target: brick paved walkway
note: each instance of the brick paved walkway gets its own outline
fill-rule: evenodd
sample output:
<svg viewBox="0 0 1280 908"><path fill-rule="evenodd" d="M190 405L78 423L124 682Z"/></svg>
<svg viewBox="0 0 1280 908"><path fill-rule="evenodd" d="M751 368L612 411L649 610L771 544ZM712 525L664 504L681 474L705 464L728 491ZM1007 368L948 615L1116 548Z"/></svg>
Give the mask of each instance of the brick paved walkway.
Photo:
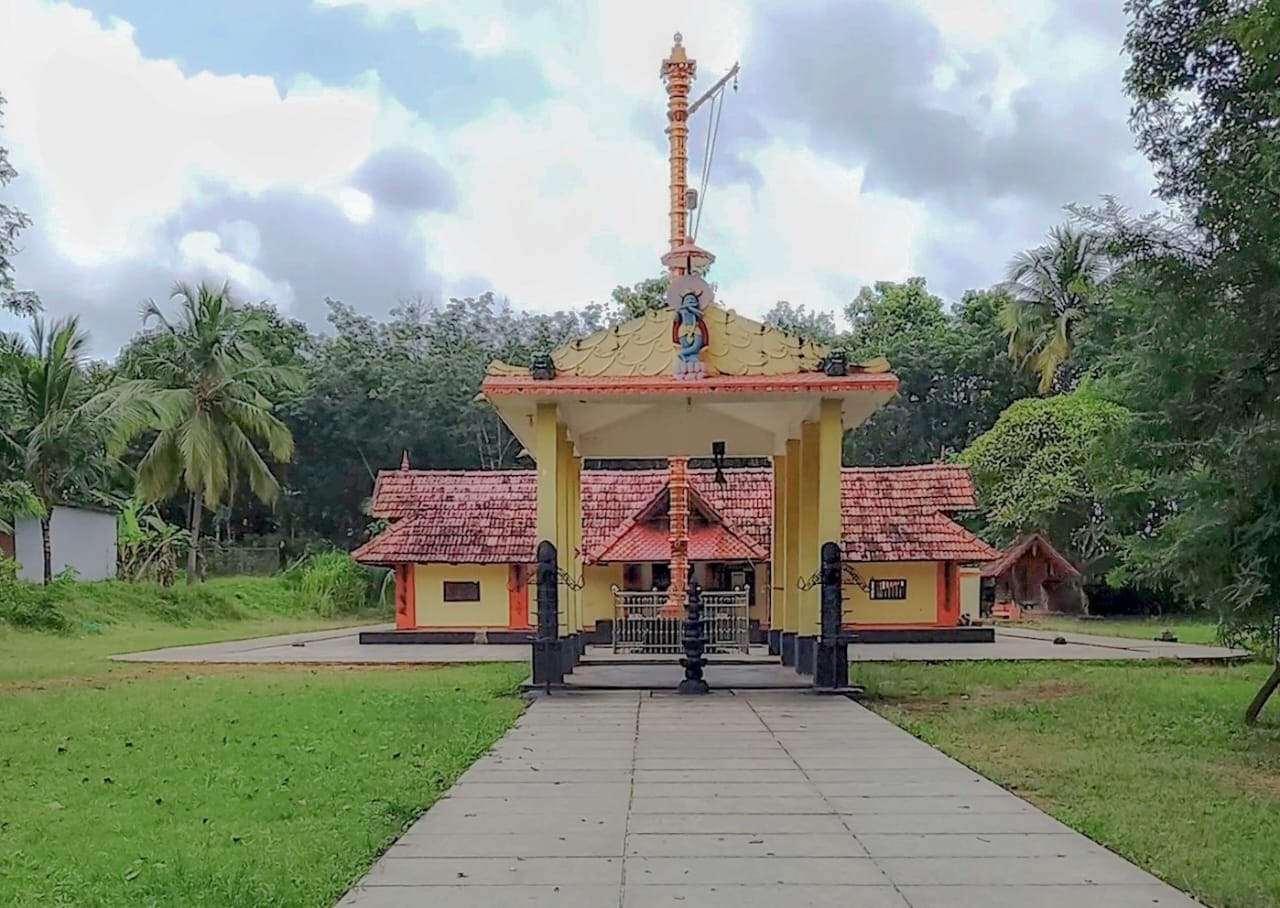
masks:
<svg viewBox="0 0 1280 908"><path fill-rule="evenodd" d="M851 701L797 691L716 693L704 698L630 692L576 692L538 700L514 728L381 858L364 881L339 904L344 908L454 908L524 906L567 908L731 908L826 906L869 908L1054 908L1190 908L1195 902Z"/></svg>

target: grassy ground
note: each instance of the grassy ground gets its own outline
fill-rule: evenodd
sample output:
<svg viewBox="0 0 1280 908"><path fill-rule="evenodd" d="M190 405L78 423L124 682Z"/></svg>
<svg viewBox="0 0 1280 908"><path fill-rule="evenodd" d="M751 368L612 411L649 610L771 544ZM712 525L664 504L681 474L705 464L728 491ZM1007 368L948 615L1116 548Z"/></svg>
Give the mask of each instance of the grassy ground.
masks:
<svg viewBox="0 0 1280 908"><path fill-rule="evenodd" d="M70 584L60 591L58 609L68 625L65 633L37 632L0 625L0 683L138 672L136 666L108 661L111 654L166 647L325 629L386 620L380 613L368 612L321 618L277 577L213 578L189 590L184 584L168 589L151 584L112 582Z"/></svg>
<svg viewBox="0 0 1280 908"><path fill-rule="evenodd" d="M1261 663L1213 668L1162 664L1010 663L960 663L945 665L899 664L858 666L857 676L876 698L871 705L892 720L1176 886L1220 908L1266 908L1280 904L1280 730L1280 703L1272 702L1257 728L1243 726L1242 712L1270 669Z"/></svg>
<svg viewBox="0 0 1280 908"><path fill-rule="evenodd" d="M1218 625L1214 622L1180 618L1161 619L1129 618L1082 619L1068 616L1028 616L1024 614L1024 619L1020 624L1038 629L1147 640L1151 640L1160 635L1163 630L1168 629L1183 643L1217 645L1218 641Z"/></svg>
<svg viewBox="0 0 1280 908"><path fill-rule="evenodd" d="M406 670L307 668L204 669L157 666L132 677L0 687L0 905L151 906L330 906L387 844L509 726L521 709L513 690L526 668L498 665Z"/></svg>

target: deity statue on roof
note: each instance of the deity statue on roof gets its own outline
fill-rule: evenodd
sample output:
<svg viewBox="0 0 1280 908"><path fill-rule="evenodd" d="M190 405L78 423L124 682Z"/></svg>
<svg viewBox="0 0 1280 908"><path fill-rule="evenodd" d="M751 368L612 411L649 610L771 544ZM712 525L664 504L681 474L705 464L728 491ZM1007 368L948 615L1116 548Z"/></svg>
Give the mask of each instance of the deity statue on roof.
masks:
<svg viewBox="0 0 1280 908"><path fill-rule="evenodd" d="M708 369L702 359L702 352L709 344L709 334L704 315L711 301L712 291L705 281L694 275L685 275L672 281L668 294L669 304L673 310L672 341L676 348L676 358L672 373L676 378L689 379L705 377Z"/></svg>

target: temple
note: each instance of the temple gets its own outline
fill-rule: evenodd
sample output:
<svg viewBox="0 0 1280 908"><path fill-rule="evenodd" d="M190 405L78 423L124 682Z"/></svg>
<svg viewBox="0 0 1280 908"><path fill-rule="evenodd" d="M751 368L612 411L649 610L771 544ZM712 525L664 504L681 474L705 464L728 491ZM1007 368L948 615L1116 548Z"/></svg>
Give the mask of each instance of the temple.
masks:
<svg viewBox="0 0 1280 908"><path fill-rule="evenodd" d="M417 470L405 468L379 474L372 503L372 515L390 521L390 528L355 552L359 561L390 566L397 572L396 631L419 631L412 639L431 642L528 642L533 625L529 599L536 537L537 473L524 470L494 472ZM950 518L975 506L973 489L966 470L952 465L895 468L843 468L841 479L842 555L852 568L844 579L844 625L865 640L947 639L949 630L978 617L977 562L986 562L997 553ZM635 652L639 643L613 631L624 627L638 597L670 591L670 488L668 471L595 469L582 471L581 618L574 630L588 642ZM688 558L694 580L707 592L737 603L746 619L746 643L782 645L786 575L774 546L774 477L771 469L727 469L720 484L713 470L689 470Z"/></svg>
<svg viewBox="0 0 1280 908"><path fill-rule="evenodd" d="M685 177L690 87L697 70L678 37L660 72L667 88L670 164L668 248L660 259L670 275L665 307L534 356L530 365L490 364L480 394L533 459L534 470L481 473L398 470L378 475L372 513L390 521L389 528L354 554L361 561L396 568L398 629L390 636L535 641L534 678L560 678L593 643L627 653L732 652L762 645L799 671L831 680L846 677L847 628L865 634L944 634L965 639L964 615L977 613L977 566L998 554L950 518L974 505L972 484L961 467L925 466L878 470L842 467L843 439L897 393L898 381L884 359L852 363L845 354L720 307L706 275L715 258L690 237ZM584 463L636 459L662 459L665 470L584 469ZM769 465L750 469L728 469L729 459ZM689 458L710 460L709 470L690 469Z"/></svg>

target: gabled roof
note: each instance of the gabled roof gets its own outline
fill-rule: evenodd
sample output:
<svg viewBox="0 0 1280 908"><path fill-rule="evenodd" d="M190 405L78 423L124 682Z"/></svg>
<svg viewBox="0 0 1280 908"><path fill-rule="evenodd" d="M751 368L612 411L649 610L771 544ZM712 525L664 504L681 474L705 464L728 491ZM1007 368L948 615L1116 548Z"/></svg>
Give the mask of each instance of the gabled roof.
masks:
<svg viewBox="0 0 1280 908"><path fill-rule="evenodd" d="M393 521L392 528L353 553L357 560L370 563L531 563L536 542L536 475L534 471L421 471L404 469L380 472L375 485L372 515ZM845 468L842 479L843 542L850 560L933 560L988 561L999 553L945 516L945 512L971 509L976 503L972 482L963 466L934 465L898 468ZM663 470L587 470L582 473L583 544L587 560L666 560L636 558L638 552L653 554L668 544L663 530L632 531L661 510L668 474ZM726 469L726 485L716 484L711 470L690 470L695 509L727 532L704 535L698 544L734 557L704 559L694 552L694 560L767 560L772 532L773 490L772 471L766 468Z"/></svg>
<svg viewBox="0 0 1280 908"><path fill-rule="evenodd" d="M671 555L669 528L665 522L657 523L630 523L625 531L591 556L591 562L668 562ZM701 524L690 526L688 558L693 561L707 561L720 562L747 561L760 562L768 559L767 553L723 524Z"/></svg>
<svg viewBox="0 0 1280 908"><path fill-rule="evenodd" d="M998 577L1010 569L1025 556L1045 558L1055 569L1059 578L1079 577L1081 572L1039 533L1024 534L1003 553L982 567L981 575L985 577Z"/></svg>

